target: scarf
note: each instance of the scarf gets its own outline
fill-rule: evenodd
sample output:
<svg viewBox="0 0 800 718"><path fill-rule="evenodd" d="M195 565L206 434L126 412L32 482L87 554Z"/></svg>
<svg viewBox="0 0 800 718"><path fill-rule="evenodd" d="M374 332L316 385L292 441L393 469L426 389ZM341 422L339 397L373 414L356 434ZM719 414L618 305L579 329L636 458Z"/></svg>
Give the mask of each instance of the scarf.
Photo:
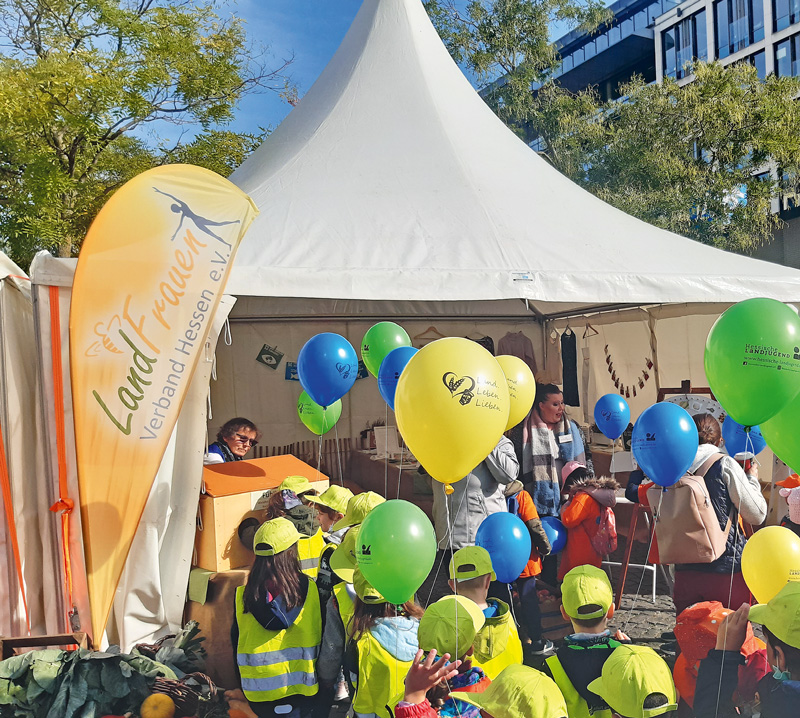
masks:
<svg viewBox="0 0 800 718"><path fill-rule="evenodd" d="M558 516L560 501L560 483L556 463L558 459L566 460L573 457L565 455L573 453L575 438L571 422L565 413L552 432L534 407L523 423L522 480L525 487L532 497L540 516ZM564 449L565 444L559 444L557 436L570 433L573 437L573 443L567 442L568 450Z"/></svg>
<svg viewBox="0 0 800 718"><path fill-rule="evenodd" d="M438 711L439 717L475 718L479 718L481 714L478 707L453 697L449 697ZM485 674L481 668L476 666L464 673L455 675L450 681L450 685L451 693L459 691L470 692L468 688L486 680Z"/></svg>
<svg viewBox="0 0 800 718"><path fill-rule="evenodd" d="M224 462L239 461L244 457L240 457L233 454L230 449L224 441L214 441L211 445L219 448L220 452L223 456Z"/></svg>

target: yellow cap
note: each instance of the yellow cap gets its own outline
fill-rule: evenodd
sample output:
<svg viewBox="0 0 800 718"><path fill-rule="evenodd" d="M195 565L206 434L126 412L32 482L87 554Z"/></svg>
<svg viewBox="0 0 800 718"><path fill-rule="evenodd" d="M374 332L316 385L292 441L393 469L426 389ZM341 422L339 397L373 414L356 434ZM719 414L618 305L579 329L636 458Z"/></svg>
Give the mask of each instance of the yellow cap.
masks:
<svg viewBox="0 0 800 718"><path fill-rule="evenodd" d="M307 477L297 475L299 476L287 476L278 487L280 491L289 490L295 493L298 497L302 494L312 491L316 494L316 490L311 484Z"/></svg>
<svg viewBox="0 0 800 718"><path fill-rule="evenodd" d="M353 494L350 490L338 485L332 485L320 495L309 496L305 497L309 502L318 504L324 506L342 514L346 513L349 500L353 498Z"/></svg>
<svg viewBox="0 0 800 718"><path fill-rule="evenodd" d="M476 636L485 623L485 616L475 603L463 596L455 595L448 595L429 605L419 623L418 634L419 646L426 652L435 649L440 656L448 652L453 660L463 657L472 646Z"/></svg>
<svg viewBox="0 0 800 718"><path fill-rule="evenodd" d="M493 570L491 558L487 550L478 546L466 546L456 551L452 557L449 568L449 575L452 580L465 580L491 574L491 580L496 580L496 576Z"/></svg>
<svg viewBox="0 0 800 718"><path fill-rule="evenodd" d="M665 661L650 647L625 644L616 648L604 663L601 676L588 684L588 690L600 696L614 711L628 718L649 718L677 710L677 694L671 672ZM659 706L644 708L645 700L654 693L664 694L665 698Z"/></svg>
<svg viewBox="0 0 800 718"><path fill-rule="evenodd" d="M297 543L301 536L292 522L285 518L276 518L262 524L256 532L253 541L253 549L256 556L273 556L284 551Z"/></svg>
<svg viewBox="0 0 800 718"><path fill-rule="evenodd" d="M348 502L347 509L344 517L333 525L332 530L337 531L346 527L361 524L371 510L377 506L385 502L385 499L376 493L372 492L363 492L352 497Z"/></svg>
<svg viewBox="0 0 800 718"><path fill-rule="evenodd" d="M495 718L567 718L567 709L564 697L553 680L536 669L524 665L514 664L505 668L491 683L483 693L456 692L450 696L476 706Z"/></svg>
<svg viewBox="0 0 800 718"><path fill-rule="evenodd" d="M591 565L583 565L572 569L565 575L561 588L563 609L570 618L585 620L598 619L606 615L613 602L613 590L607 575L603 570ZM586 606L599 606L594 610L586 610Z"/></svg>
<svg viewBox="0 0 800 718"><path fill-rule="evenodd" d="M334 551L330 559L330 565L331 569L339 578L348 583L354 583L354 571L357 565L356 553L357 541L359 530L359 526L353 526L344 536L341 543Z"/></svg>
<svg viewBox="0 0 800 718"><path fill-rule="evenodd" d="M359 599L368 604L386 603L386 599L368 582L361 572L359 567L355 567L353 575L353 583L355 592Z"/></svg>
<svg viewBox="0 0 800 718"><path fill-rule="evenodd" d="M750 608L749 619L753 622L764 626L780 640L795 648L800 648L800 581L790 581L766 604L758 604Z"/></svg>

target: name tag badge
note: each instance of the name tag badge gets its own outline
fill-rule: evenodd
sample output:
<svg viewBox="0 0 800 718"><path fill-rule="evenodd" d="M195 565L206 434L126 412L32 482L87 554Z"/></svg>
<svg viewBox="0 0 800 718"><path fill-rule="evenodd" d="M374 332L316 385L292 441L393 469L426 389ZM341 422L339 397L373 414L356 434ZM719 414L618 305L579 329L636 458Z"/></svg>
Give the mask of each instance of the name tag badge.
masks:
<svg viewBox="0 0 800 718"><path fill-rule="evenodd" d="M558 440L559 444L571 443L573 440L573 438L571 434L564 434L558 436Z"/></svg>

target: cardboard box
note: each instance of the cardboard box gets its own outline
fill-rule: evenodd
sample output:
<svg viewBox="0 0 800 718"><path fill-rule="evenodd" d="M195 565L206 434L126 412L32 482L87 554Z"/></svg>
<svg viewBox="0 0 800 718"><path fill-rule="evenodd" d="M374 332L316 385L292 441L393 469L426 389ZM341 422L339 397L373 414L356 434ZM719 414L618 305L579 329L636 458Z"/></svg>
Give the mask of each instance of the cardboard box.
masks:
<svg viewBox="0 0 800 718"><path fill-rule="evenodd" d="M237 530L242 520L251 516L261 521L266 519L265 511L270 495L287 476L305 476L320 494L329 486L328 477L292 455L286 455L204 466L203 477L205 492L200 498L195 547L195 565L216 572L251 566L254 559L253 553L244 547L238 537Z"/></svg>

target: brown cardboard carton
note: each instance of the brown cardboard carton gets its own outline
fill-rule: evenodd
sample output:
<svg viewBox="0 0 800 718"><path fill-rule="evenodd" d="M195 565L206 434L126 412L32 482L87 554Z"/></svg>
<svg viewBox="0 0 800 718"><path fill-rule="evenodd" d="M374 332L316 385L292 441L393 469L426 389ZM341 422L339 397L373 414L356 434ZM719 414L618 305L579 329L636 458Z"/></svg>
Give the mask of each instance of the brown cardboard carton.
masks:
<svg viewBox="0 0 800 718"><path fill-rule="evenodd" d="M254 554L242 545L237 533L238 526L245 518L253 517L260 521L265 520L265 510L270 495L287 476L305 476L320 494L329 486L328 477L292 455L287 455L204 466L203 479L205 490L199 501L198 523L195 546L195 565L205 569L217 572L252 566Z"/></svg>

